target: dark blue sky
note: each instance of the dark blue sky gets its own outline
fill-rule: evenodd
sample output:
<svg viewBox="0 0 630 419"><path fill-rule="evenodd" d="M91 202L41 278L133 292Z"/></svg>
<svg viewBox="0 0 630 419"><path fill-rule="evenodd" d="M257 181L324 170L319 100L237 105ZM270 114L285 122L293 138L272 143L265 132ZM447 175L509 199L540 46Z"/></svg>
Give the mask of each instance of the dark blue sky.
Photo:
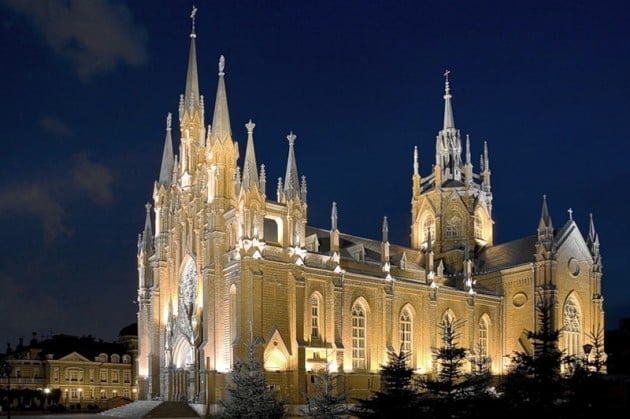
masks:
<svg viewBox="0 0 630 419"><path fill-rule="evenodd" d="M496 244L536 233L543 193L547 198L554 225L564 225L570 207L581 231L586 234L591 211L600 237L604 268L603 286L608 329L616 328L621 317L630 315L630 288L625 270L630 238L627 156L630 83L629 8L627 1L480 2L462 1L164 1L0 0L0 76L3 84L0 105L4 154L0 172L0 344L23 336L67 333L113 339L121 328L136 320L136 244L160 165L167 112L177 113L179 95L184 92L192 5L198 6L196 30L201 92L206 98L206 122L211 121L219 55L226 56L226 80L233 133L244 156L247 120L254 119L257 161L267 166L267 196L275 197L275 180L285 172L288 131L295 131L298 172L308 178L309 224L329 228L331 201L337 201L341 231L379 239L383 215L389 216L390 241L408 245L413 147L419 146L421 175L428 175L434 160L435 137L443 122L443 71L449 68L456 127L470 136L474 164L487 140L491 164Z"/></svg>

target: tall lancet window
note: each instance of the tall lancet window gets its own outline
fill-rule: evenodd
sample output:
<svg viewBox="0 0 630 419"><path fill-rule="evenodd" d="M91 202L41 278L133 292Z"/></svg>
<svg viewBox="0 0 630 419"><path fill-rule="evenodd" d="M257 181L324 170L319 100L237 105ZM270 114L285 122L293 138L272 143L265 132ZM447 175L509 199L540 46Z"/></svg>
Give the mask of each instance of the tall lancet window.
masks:
<svg viewBox="0 0 630 419"><path fill-rule="evenodd" d="M411 353L413 345L412 344L412 317L408 309L406 307L402 312L400 318L400 332L401 350L406 353Z"/></svg>
<svg viewBox="0 0 630 419"><path fill-rule="evenodd" d="M435 238L435 219L431 213L425 215L422 222L421 239L422 242L426 242L430 233L432 240L436 239Z"/></svg>
<svg viewBox="0 0 630 419"><path fill-rule="evenodd" d="M565 351L566 355L571 356L581 356L581 315L577 304L573 298L569 298L566 302L563 311L563 332Z"/></svg>
<svg viewBox="0 0 630 419"><path fill-rule="evenodd" d="M478 355L484 357L488 355L488 320L485 316L480 319L479 323L479 327L478 346L477 351L479 352Z"/></svg>
<svg viewBox="0 0 630 419"><path fill-rule="evenodd" d="M310 302L311 318L311 338L319 338L320 336L319 324L320 316L320 302L318 297L316 294L312 294Z"/></svg>
<svg viewBox="0 0 630 419"><path fill-rule="evenodd" d="M366 321L365 310L359 303L355 303L352 308L352 364L354 370L366 369Z"/></svg>
<svg viewBox="0 0 630 419"><path fill-rule="evenodd" d="M484 239L483 232L484 227L483 224L483 218L480 213L476 210L474 217L474 237L477 239Z"/></svg>

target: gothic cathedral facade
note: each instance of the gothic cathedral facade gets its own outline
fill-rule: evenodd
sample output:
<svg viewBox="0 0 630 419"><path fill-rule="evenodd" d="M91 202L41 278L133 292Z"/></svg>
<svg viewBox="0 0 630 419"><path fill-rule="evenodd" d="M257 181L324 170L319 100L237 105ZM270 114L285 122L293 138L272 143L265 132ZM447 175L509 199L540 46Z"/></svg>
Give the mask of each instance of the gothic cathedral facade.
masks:
<svg viewBox="0 0 630 419"><path fill-rule="evenodd" d="M598 238L592 219L584 236L570 215L562 227L554 227L544 197L538 227L531 236L500 244L494 244L490 161L486 143L477 174L471 161L469 138L463 140L454 122L449 79L445 73L444 120L435 142L435 161L431 173L421 177L416 148L412 157L410 245L390 244L386 217L380 241L342 233L337 227L337 207L332 202L330 227L318 228L308 225L306 179L298 176L293 132L288 135L288 157L284 179L279 179L272 198L267 195L265 167L256 165L253 121L246 123L247 143L239 166L239 146L233 139L228 108L223 56L219 63L218 83L211 125L206 126L204 100L199 90L195 36L193 25L184 95L179 100L179 150L174 154L171 117L168 113L161 169L153 188L153 204L146 204L146 221L138 242L138 395L140 399L194 400L212 406L224 398L233 362L246 354L246 343L256 338L268 381L290 404L304 404L313 371L326 366L342 377L344 389L350 397L362 397L378 389L378 373L390 350L410 350L412 365L419 374L431 374L436 368L431 349L441 346L440 323L447 320L462 320L459 345L468 349L471 355L489 357L493 374L505 373L513 351L532 351L523 331L537 329L536 303L541 297L553 300L553 326L562 330L561 349L568 355L582 356L590 333L604 329L603 297L601 291L602 266Z"/></svg>

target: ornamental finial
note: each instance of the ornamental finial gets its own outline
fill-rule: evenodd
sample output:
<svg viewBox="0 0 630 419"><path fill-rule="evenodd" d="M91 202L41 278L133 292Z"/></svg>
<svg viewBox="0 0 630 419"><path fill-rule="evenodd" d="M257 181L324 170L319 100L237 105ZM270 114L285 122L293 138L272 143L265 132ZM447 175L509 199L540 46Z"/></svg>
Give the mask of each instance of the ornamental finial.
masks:
<svg viewBox="0 0 630 419"><path fill-rule="evenodd" d="M192 26L191 37L195 37L195 19L196 13L198 9L193 5L192 11L190 17L192 21Z"/></svg>
<svg viewBox="0 0 630 419"><path fill-rule="evenodd" d="M445 78L445 89L447 94L451 93L450 92L450 88L449 79L450 70L446 69L443 75Z"/></svg>
<svg viewBox="0 0 630 419"><path fill-rule="evenodd" d="M293 146L294 142L297 137L293 132L294 131L290 131L289 135L287 135L287 139L288 139L290 147L291 146Z"/></svg>
<svg viewBox="0 0 630 419"><path fill-rule="evenodd" d="M225 58L222 54L220 57L218 66L219 70L219 76L223 76L224 74L225 62Z"/></svg>

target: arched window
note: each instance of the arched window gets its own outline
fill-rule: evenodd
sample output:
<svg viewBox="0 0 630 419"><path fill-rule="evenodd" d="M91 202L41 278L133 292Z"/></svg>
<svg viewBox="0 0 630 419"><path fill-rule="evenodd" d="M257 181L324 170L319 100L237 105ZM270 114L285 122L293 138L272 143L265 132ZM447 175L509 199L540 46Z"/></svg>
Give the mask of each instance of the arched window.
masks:
<svg viewBox="0 0 630 419"><path fill-rule="evenodd" d="M569 298L566 302L563 311L563 331L565 350L566 355L571 356L581 356L581 316L579 308L574 298Z"/></svg>
<svg viewBox="0 0 630 419"><path fill-rule="evenodd" d="M311 338L319 338L320 336L319 324L320 316L320 302L319 298L317 294L313 294L311 297L310 302L311 329Z"/></svg>
<svg viewBox="0 0 630 419"><path fill-rule="evenodd" d="M479 239L484 239L484 232L483 217L480 212L481 211L476 211L474 217L474 238Z"/></svg>
<svg viewBox="0 0 630 419"><path fill-rule="evenodd" d="M412 350L412 330L413 328L412 317L408 309L406 307L402 312L399 319L400 323L400 332L401 350L406 353L410 353Z"/></svg>
<svg viewBox="0 0 630 419"><path fill-rule="evenodd" d="M428 213L430 214L425 215L422 222L421 241L424 242L428 241L429 231L431 236L432 240L435 240L435 220L432 214Z"/></svg>
<svg viewBox="0 0 630 419"><path fill-rule="evenodd" d="M364 308L359 303L355 303L352 308L352 361L353 369L366 369L366 317Z"/></svg>
<svg viewBox="0 0 630 419"><path fill-rule="evenodd" d="M454 239L462 237L462 221L459 215L454 215L449 218L446 224L446 239Z"/></svg>
<svg viewBox="0 0 630 419"><path fill-rule="evenodd" d="M486 317L482 317L479 322L478 348L477 348L479 356L484 356L484 357L488 355L488 322Z"/></svg>

